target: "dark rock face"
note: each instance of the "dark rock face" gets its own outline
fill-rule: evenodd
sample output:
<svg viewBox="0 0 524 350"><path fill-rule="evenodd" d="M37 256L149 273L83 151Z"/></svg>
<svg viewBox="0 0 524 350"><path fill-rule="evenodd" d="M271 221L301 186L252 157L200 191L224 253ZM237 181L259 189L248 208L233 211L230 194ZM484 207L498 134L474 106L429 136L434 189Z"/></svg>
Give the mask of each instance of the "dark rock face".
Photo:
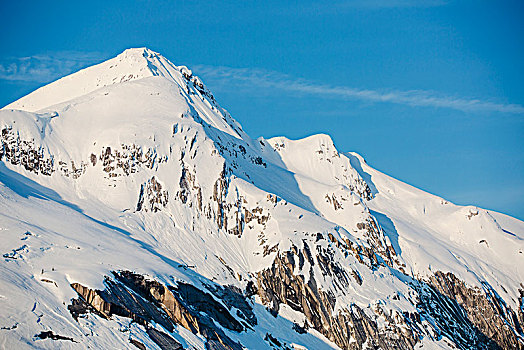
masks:
<svg viewBox="0 0 524 350"><path fill-rule="evenodd" d="M285 350L290 350L292 349L288 347L284 344L283 344L276 338L271 334L267 332L264 338L264 339L267 343L271 345L272 348L280 349Z"/></svg>
<svg viewBox="0 0 524 350"><path fill-rule="evenodd" d="M36 147L34 140L23 140L17 132L13 131L12 126L4 126L0 133L0 162L5 158L5 161L15 165L23 166L26 170L38 174L50 176L54 171L54 160L52 156L46 153L43 147Z"/></svg>
<svg viewBox="0 0 524 350"><path fill-rule="evenodd" d="M431 278L429 282L433 289L455 301L464 311L464 316L488 338L492 339L494 344L489 343L491 348L516 349L524 349L524 341L522 312L522 308L519 308L520 317L510 308L503 301L489 285L485 284L484 290L468 287L452 273L445 273L438 271Z"/></svg>
<svg viewBox="0 0 524 350"><path fill-rule="evenodd" d="M212 296L189 284L179 282L176 289L170 289L176 296L193 310L199 313L203 312L226 328L235 331L240 332L244 330L244 328L240 322L235 319L223 305L215 300Z"/></svg>
<svg viewBox="0 0 524 350"><path fill-rule="evenodd" d="M215 181L213 193L213 200L217 203L216 218L216 222L219 228L227 227L227 219L226 212L229 208L226 202L226 198L228 191L229 187L229 183L227 175L227 171L224 163L224 170L220 173L219 178Z"/></svg>
<svg viewBox="0 0 524 350"><path fill-rule="evenodd" d="M114 272L114 277L105 279L106 290L92 290L77 283L71 285L81 297L72 301L68 308L75 319L89 312L93 312L109 320L113 314L127 317L144 326L151 339L163 349L181 349L182 347L173 337L150 326L152 322L161 325L167 332L171 332L176 324L207 338L207 349L242 349L242 345L233 341L216 324L235 332L247 331L257 325L257 319L250 304L246 298L257 293L273 315L277 315L281 304L286 304L294 310L305 314L305 324L294 324L293 329L300 334L306 333L310 327L321 333L343 349L361 349L365 346L384 349L414 349L421 338L426 337L435 341L443 339L452 347L460 349L523 349L521 314L517 314L503 303L491 289L470 288L451 273L436 272L427 282L406 277L406 283L413 292L413 298L408 299L416 308L416 312L392 312L380 306L364 308L352 304L335 312L336 297L331 293L320 289L311 268L309 280L293 271L308 265L320 268L323 276L329 276L338 290L347 290L351 279L362 284L362 279L355 270L348 271L335 263L330 251L315 245L311 246L305 242L302 250L295 247L284 253L278 252L271 267L258 273L256 288L252 282L246 289L245 295L237 288L206 284L202 290L190 284L179 282L176 286L168 287L156 281L128 271ZM266 342L278 348L279 340L268 334ZM231 314L230 310L236 310L236 315Z"/></svg>
<svg viewBox="0 0 524 350"><path fill-rule="evenodd" d="M165 333L157 330L153 328L148 328L147 331L148 336L162 349L177 350L183 349L183 346L171 337Z"/></svg>
<svg viewBox="0 0 524 350"><path fill-rule="evenodd" d="M198 185L195 172L193 171L181 161L182 167L181 176L179 182L180 189L177 193L175 197L179 199L182 203L190 207L196 206L198 213L197 215L203 211L203 203L202 190L200 186Z"/></svg>
<svg viewBox="0 0 524 350"><path fill-rule="evenodd" d="M252 290L254 285L251 280L246 289L246 295L244 296L241 290L233 286L228 286L222 287L210 285L206 285L206 288L216 297L222 300L229 308L233 307L237 309L237 316L246 321L248 325L243 324L248 328L257 324L257 319L250 304L245 300L255 294Z"/></svg>
<svg viewBox="0 0 524 350"><path fill-rule="evenodd" d="M421 319L426 319L431 320L432 327L433 339L438 339L444 336L452 340L455 346L460 349L501 349L496 343L488 337L470 321L466 312L454 299L449 298L428 285L417 281L413 286L418 293L417 314L411 316L412 322L412 327L421 327L416 323Z"/></svg>
<svg viewBox="0 0 524 350"><path fill-rule="evenodd" d="M130 343L134 345L137 348L141 350L146 350L146 348L144 344L139 341L134 339L130 339Z"/></svg>
<svg viewBox="0 0 524 350"><path fill-rule="evenodd" d="M391 267L396 267L403 272L403 265L400 261L398 256L391 244L386 240L385 235L382 229L378 224L376 220L373 216L370 216L365 223L358 223L357 228L365 231L365 235L367 242L372 249L372 254L376 254L381 257L385 264ZM369 257L370 253L367 254Z"/></svg>
<svg viewBox="0 0 524 350"><path fill-rule="evenodd" d="M223 168L213 186L213 194L212 199L216 204L216 210L213 209L209 211L209 218L213 217L217 227L232 235L241 236L245 227L245 220L243 210L243 198L241 197L232 203L227 201L228 191L229 193L230 177L233 169L226 167L225 162Z"/></svg>
<svg viewBox="0 0 524 350"><path fill-rule="evenodd" d="M179 183L180 187L179 197L182 202L182 203L186 204L188 197L191 192L190 184L192 184L194 180L192 175L190 171L186 168L182 168L181 176L180 179Z"/></svg>
<svg viewBox="0 0 524 350"><path fill-rule="evenodd" d="M155 149L149 148L145 153L141 147L134 144L129 145L125 144L121 144L119 149L113 149L109 147L102 148L100 155L90 154L89 159L73 161L75 160L66 161L59 159L55 159L54 154L49 154L48 150L41 146L37 146L34 139L26 140L20 137L19 132L13 129L12 125L7 125L2 128L0 132L0 161L4 160L14 165L21 166L28 171L38 174L49 176L57 170L64 176L76 179L85 173L89 164L96 167L98 158L102 163L103 172L107 173L107 178L113 178L123 176L127 176L138 171L140 167L151 169L158 165L167 161L167 156L159 156Z"/></svg>
<svg viewBox="0 0 524 350"><path fill-rule="evenodd" d="M136 209L138 211L142 210L147 211L156 212L160 210L167 205L169 198L169 193L165 190L163 188L162 184L154 176L145 183L141 185L141 187L137 204Z"/></svg>
<svg viewBox="0 0 524 350"><path fill-rule="evenodd" d="M37 338L42 339L62 340L66 340L77 343L76 342L73 338L69 337L62 336L57 334L55 334L51 331L42 331L40 334L36 335Z"/></svg>
<svg viewBox="0 0 524 350"><path fill-rule="evenodd" d="M141 147L134 144L121 144L119 149L108 147L102 148L99 159L102 163L103 170L107 173L109 178L118 177L123 175L128 176L138 171L140 167L151 169L158 165L167 161L167 156L158 156L156 149L148 148L146 152ZM91 154L90 161L94 167L96 164L96 155Z"/></svg>
<svg viewBox="0 0 524 350"><path fill-rule="evenodd" d="M173 331L175 323L195 333L203 336L207 339L206 348L211 349L220 349L241 350L242 346L227 337L223 331L214 325L213 319L228 329L239 332L244 330L244 326L231 315L228 310L208 294L190 285L181 283L179 286L170 288L154 280L148 280L144 276L127 271L114 272L114 279L107 277L104 282L106 286L105 290L93 290L76 283L70 285L78 294L80 298L73 301L69 308L74 318L86 312L91 308L102 317L110 318L112 314L130 318L144 326L151 339L163 349L182 349L181 345L169 335L151 328L150 323L154 321L168 331Z"/></svg>

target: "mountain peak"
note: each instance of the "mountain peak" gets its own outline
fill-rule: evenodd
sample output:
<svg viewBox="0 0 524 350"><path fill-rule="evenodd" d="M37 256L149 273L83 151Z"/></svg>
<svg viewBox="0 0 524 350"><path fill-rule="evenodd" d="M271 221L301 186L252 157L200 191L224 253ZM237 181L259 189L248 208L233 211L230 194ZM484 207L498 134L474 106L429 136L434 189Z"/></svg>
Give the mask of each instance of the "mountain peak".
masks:
<svg viewBox="0 0 524 350"><path fill-rule="evenodd" d="M314 150L323 149L330 151L338 152L334 143L330 135L322 133L315 134L299 139L293 140L286 137L280 136L272 138L267 140L270 144L283 146L288 145L293 145L302 149Z"/></svg>
<svg viewBox="0 0 524 350"><path fill-rule="evenodd" d="M134 48L102 63L64 77L13 103L8 107L39 111L0 110L0 221L2 262L0 266L0 324L0 341L7 348L36 347L57 348L53 337L92 348L130 348L129 341L141 348L181 348L262 349L289 348L332 349L335 345L342 349L364 348L369 345L405 349L437 347L524 349L523 286L524 223L491 211L459 206L394 179L370 167L357 154L340 154L328 134L316 134L297 141L282 137L253 141L188 68L174 64L148 48ZM42 327L42 316L46 331L35 335Z"/></svg>
<svg viewBox="0 0 524 350"><path fill-rule="evenodd" d="M136 55L141 55L144 57L146 57L160 55L159 53L152 50L146 47L138 47L136 48L129 48L124 50L119 56L122 55L129 55L127 56Z"/></svg>
<svg viewBox="0 0 524 350"><path fill-rule="evenodd" d="M151 59L157 58L161 58L165 60L167 59L159 53L152 50L146 47L139 47L137 48L130 48L126 49L116 57L123 61L124 60L132 60L140 62L150 62Z"/></svg>
<svg viewBox="0 0 524 350"><path fill-rule="evenodd" d="M91 66L57 80L8 105L3 109L17 109L32 112L40 111L54 105L68 101L96 90L102 87L153 76L161 76L174 81L174 75L180 75L179 68L160 54L145 47L127 49L117 56L96 65Z"/></svg>

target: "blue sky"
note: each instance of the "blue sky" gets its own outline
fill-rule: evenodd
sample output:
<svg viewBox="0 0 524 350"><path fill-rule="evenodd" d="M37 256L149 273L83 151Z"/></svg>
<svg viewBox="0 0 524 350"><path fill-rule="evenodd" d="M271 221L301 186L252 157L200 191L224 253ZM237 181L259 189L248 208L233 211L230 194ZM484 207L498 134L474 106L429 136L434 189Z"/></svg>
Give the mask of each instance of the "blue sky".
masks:
<svg viewBox="0 0 524 350"><path fill-rule="evenodd" d="M523 1L367 0L335 0L330 2L286 1L154 1L94 1L86 2L56 1L0 1L1 36L0 69L0 104L5 105L46 83L80 68L105 60L130 47L146 46L161 53L176 64L190 66L252 137L284 135L296 139L316 133L329 133L340 151L356 151L364 155L369 164L395 177L459 204L474 204L524 219L524 7Z"/></svg>

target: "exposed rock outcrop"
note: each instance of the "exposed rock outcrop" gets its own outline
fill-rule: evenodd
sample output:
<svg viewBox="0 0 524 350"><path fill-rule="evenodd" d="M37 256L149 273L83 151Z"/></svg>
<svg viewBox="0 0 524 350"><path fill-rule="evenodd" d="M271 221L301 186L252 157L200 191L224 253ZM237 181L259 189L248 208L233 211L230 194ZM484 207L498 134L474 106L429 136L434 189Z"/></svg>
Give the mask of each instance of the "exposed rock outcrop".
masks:
<svg viewBox="0 0 524 350"><path fill-rule="evenodd" d="M314 328L343 349L362 349L365 345L385 349L413 349L422 336L437 340L444 336L460 349L522 349L522 343L515 331L522 329L517 317L512 311L494 302L481 291L466 287L464 283L449 274L438 273L430 279L430 284L415 280L407 283L416 295L413 304L418 309L416 313L402 313L387 311L381 306L364 309L355 304L335 312L336 298L329 292L324 291L318 287L312 268L309 273L309 279L303 275L294 273L297 269L301 270L306 259L310 265L318 264L322 271L323 276L330 276L335 286L341 290L346 290L352 273L356 274L355 280L362 282L356 271L349 272L337 265L325 249L316 249L316 254L312 257L310 248L299 250L295 247L290 251L277 253L272 267L258 273L258 295L275 316L283 303L306 316L306 324L300 329ZM382 322L376 322L379 317L383 318ZM514 328L509 325L516 321Z"/></svg>
<svg viewBox="0 0 524 350"><path fill-rule="evenodd" d="M519 318L515 311L508 307L504 302L489 285L485 284L484 290L469 287L452 273L445 273L438 271L429 279L429 283L434 290L457 302L464 311L468 320L483 333L486 337L491 339L503 349L524 349L524 339L522 318ZM463 324L458 327L464 328ZM491 347L496 348L493 343ZM522 307L520 311L522 314Z"/></svg>
<svg viewBox="0 0 524 350"><path fill-rule="evenodd" d="M141 185L141 187L137 204L136 209L138 211L142 210L147 211L157 212L167 205L169 197L168 191L164 190L162 185L154 176L145 183Z"/></svg>
<svg viewBox="0 0 524 350"><path fill-rule="evenodd" d="M3 127L0 133L0 161L4 160L14 165L22 166L28 171L38 174L49 176L54 172L54 159L52 155L48 154L44 148L36 145L34 139L30 140L25 140L20 137L19 133L13 130L11 125Z"/></svg>
<svg viewBox="0 0 524 350"><path fill-rule="evenodd" d="M181 348L177 341L167 334L151 327L150 323L154 322L160 325L169 332L173 331L173 325L178 324L194 333L204 336L207 340L206 345L208 349L222 349L241 350L242 346L232 340L219 328L215 326L213 319L224 327L233 331L239 332L245 329L243 325L230 314L228 310L211 295L200 290L188 284L180 283L175 287L168 287L154 280L147 279L143 276L128 271L114 272L114 279L107 277L104 282L106 289L102 291L94 290L77 283L71 285L80 297L80 301L74 299L69 308L75 318L89 310L80 310L82 305L92 307L101 317L110 318L113 314L130 318L145 327L150 338L163 349L174 349Z"/></svg>
<svg viewBox="0 0 524 350"><path fill-rule="evenodd" d="M159 156L155 148L149 148L144 152L143 148L134 144L121 144L119 149L114 147L103 147L100 153L99 158L102 163L103 171L107 173L109 178L119 177L124 175L127 176L137 172L142 167L149 169L154 169L157 165L167 161L167 156ZM90 157L90 160L93 166L96 165L96 158Z"/></svg>
<svg viewBox="0 0 524 350"><path fill-rule="evenodd" d="M299 261L307 258L310 264L314 264L314 259L310 253L301 254L293 252L287 252L276 256L271 268L258 273L258 293L261 299L275 315L279 312L280 304L285 304L305 315L308 323L304 326L314 328L343 349L361 349L366 344L384 349L411 349L417 343L417 338L406 325L402 317L391 317L384 312L387 327L382 327L361 308L354 304L348 309L344 309L334 314L336 300L334 296L318 288L312 272L307 281L303 275L295 275L295 258ZM331 261L327 261L322 256L316 258L327 272L333 274L342 288L348 283L349 276Z"/></svg>

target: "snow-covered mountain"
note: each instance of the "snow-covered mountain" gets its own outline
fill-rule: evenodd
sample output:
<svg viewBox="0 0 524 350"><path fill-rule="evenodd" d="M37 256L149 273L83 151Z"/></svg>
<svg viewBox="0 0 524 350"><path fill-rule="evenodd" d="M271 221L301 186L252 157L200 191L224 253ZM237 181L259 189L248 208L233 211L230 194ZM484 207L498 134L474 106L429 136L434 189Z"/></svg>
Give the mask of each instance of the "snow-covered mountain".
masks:
<svg viewBox="0 0 524 350"><path fill-rule="evenodd" d="M524 222L505 215L475 207L461 207L398 181L370 167L359 154L339 152L328 135L315 135L301 140L250 138L188 67L176 66L151 49L128 49L115 58L72 74L41 88L0 110L0 254L0 346L7 349L38 348L240 349L378 349L447 348L524 349Z"/></svg>

